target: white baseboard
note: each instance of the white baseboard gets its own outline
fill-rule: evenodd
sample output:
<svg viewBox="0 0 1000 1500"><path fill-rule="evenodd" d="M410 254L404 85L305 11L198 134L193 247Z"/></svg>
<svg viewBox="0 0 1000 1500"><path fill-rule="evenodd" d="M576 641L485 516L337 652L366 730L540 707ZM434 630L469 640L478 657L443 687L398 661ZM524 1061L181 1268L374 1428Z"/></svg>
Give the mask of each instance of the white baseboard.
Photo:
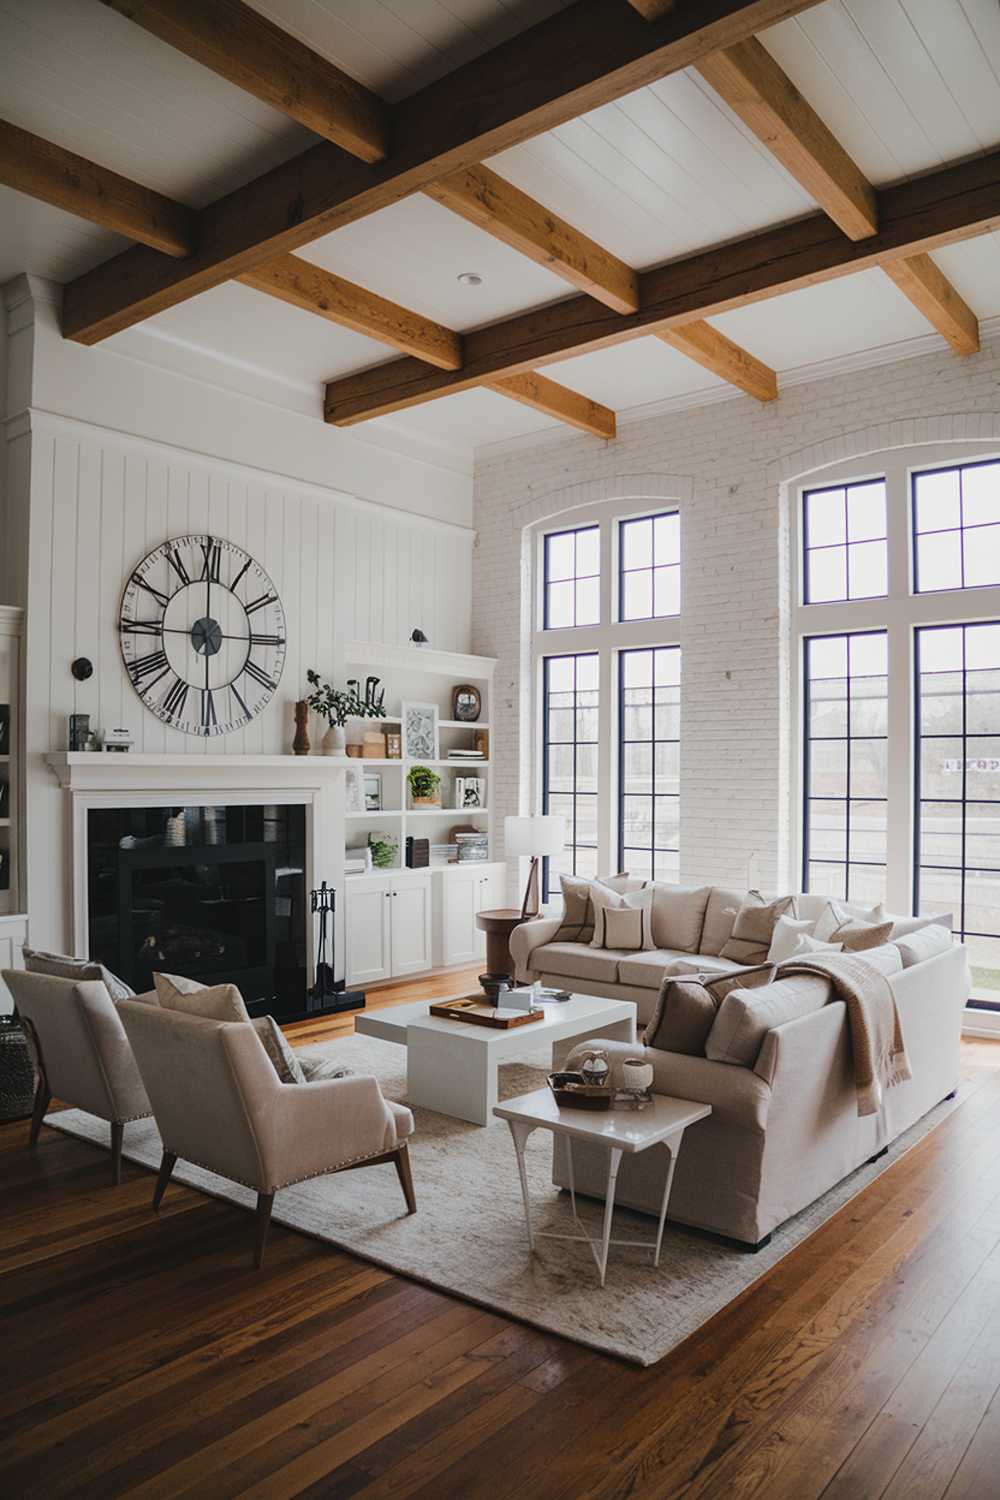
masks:
<svg viewBox="0 0 1000 1500"><path fill-rule="evenodd" d="M964 1035L976 1037L1000 1039L1000 1012L967 1008L964 1014L962 1031Z"/></svg>

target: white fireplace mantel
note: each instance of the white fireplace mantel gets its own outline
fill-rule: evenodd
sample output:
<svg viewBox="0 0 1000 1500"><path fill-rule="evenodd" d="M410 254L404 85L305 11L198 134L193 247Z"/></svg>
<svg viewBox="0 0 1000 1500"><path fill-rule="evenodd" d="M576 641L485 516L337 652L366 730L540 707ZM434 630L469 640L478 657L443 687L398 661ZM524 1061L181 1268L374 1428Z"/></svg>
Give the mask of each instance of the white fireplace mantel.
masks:
<svg viewBox="0 0 1000 1500"><path fill-rule="evenodd" d="M345 756L174 754L94 751L50 753L44 758L62 787L72 792L117 792L166 791L170 792L238 790L247 791L316 791L328 786L340 776L348 765L359 763Z"/></svg>

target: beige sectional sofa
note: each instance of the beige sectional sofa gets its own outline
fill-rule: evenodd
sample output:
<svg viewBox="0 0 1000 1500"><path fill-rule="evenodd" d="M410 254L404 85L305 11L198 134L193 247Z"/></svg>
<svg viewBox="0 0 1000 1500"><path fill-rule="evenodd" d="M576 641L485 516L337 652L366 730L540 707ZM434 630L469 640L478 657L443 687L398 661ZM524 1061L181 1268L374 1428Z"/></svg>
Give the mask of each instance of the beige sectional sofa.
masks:
<svg viewBox="0 0 1000 1500"><path fill-rule="evenodd" d="M859 1118L846 1006L823 993L800 1014L764 1032L752 1065L602 1040L614 1064L623 1057L641 1055L654 1066L654 1091L712 1105L713 1114L686 1133L673 1184L669 1218L758 1248L781 1225L876 1155L958 1087L962 1015L971 986L966 949L954 943L923 961L902 938L870 953L894 990L913 1078L885 1092L880 1113ZM516 928L511 946L522 982L537 978L581 992L635 999L641 1027L653 1016L661 983L668 973L718 973L740 967L718 955L743 897L741 893L712 890L707 896L698 950L667 948L648 953L626 953L551 940L563 918L541 918ZM645 1212L658 1213L664 1164L661 1154L652 1151L624 1158L618 1179L617 1202ZM602 1151L578 1143L573 1152L576 1190L601 1198L607 1169ZM801 917L819 916L825 898L801 895L796 902ZM569 1186L562 1142L555 1142L553 1182ZM557 1066L571 1065L581 1045L567 1046L555 1058ZM773 1007L784 979L758 992Z"/></svg>

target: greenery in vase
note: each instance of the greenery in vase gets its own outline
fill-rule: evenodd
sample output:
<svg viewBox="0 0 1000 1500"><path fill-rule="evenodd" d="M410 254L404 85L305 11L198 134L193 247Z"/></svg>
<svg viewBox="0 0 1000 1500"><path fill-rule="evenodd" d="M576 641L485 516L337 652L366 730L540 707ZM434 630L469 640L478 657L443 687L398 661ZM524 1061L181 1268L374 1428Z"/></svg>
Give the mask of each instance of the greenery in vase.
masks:
<svg viewBox="0 0 1000 1500"><path fill-rule="evenodd" d="M349 718L379 717L379 711L374 706L361 699L356 690L338 689L320 679L318 674L310 668L307 672L307 680L313 690L306 700L311 708L328 722L330 726L344 727Z"/></svg>
<svg viewBox="0 0 1000 1500"><path fill-rule="evenodd" d="M396 862L398 849L398 842L394 836L386 834L373 834L369 836L368 844L371 854L373 866L377 868L389 868L394 866Z"/></svg>
<svg viewBox="0 0 1000 1500"><path fill-rule="evenodd" d="M422 765L413 765L408 772L407 777L411 795L415 799L432 799L441 783L441 778L434 770Z"/></svg>

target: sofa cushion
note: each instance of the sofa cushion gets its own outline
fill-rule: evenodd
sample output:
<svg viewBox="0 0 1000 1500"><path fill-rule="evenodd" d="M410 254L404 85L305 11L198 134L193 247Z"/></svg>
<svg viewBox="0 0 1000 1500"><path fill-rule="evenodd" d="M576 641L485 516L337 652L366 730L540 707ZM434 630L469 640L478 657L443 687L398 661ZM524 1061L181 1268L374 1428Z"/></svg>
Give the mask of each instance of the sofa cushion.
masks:
<svg viewBox="0 0 1000 1500"><path fill-rule="evenodd" d="M643 1035L643 1042L647 1046L691 1056L704 1056L706 1044L722 1003L728 993L737 987L750 988L770 983L775 973L774 965L767 964L751 969L741 969L734 973L709 976L704 974L664 979L656 1009Z"/></svg>
<svg viewBox="0 0 1000 1500"><path fill-rule="evenodd" d="M908 968L946 951L951 948L953 941L951 931L940 925L932 925L917 930L897 939L890 945L898 951L904 968Z"/></svg>
<svg viewBox="0 0 1000 1500"><path fill-rule="evenodd" d="M660 949L673 949L691 953L698 953L706 910L712 887L692 887L653 883L652 926L654 946Z"/></svg>
<svg viewBox="0 0 1000 1500"><path fill-rule="evenodd" d="M938 916L891 917L889 913L882 914L884 920L892 920L893 924L889 942L895 942L898 938L903 937L932 925L942 925ZM946 930L950 930L950 917L949 926Z"/></svg>
<svg viewBox="0 0 1000 1500"><path fill-rule="evenodd" d="M883 906L865 907L855 903L832 900L827 903L816 920L813 935L822 941L830 941L838 928L849 922L857 922L871 924L885 920Z"/></svg>
<svg viewBox="0 0 1000 1500"><path fill-rule="evenodd" d="M700 953L695 955L677 954L669 957L666 971L673 975L706 973L713 974L723 974L735 972L745 967L730 959L725 959L718 955Z"/></svg>
<svg viewBox="0 0 1000 1500"><path fill-rule="evenodd" d="M817 975L799 974L777 979L762 989L731 988L723 1000L705 1045L705 1055L711 1060L752 1069L765 1037L770 1030L818 1010L825 1006L832 992L831 982Z"/></svg>
<svg viewBox="0 0 1000 1500"><path fill-rule="evenodd" d="M210 987L182 976L154 973L154 982L158 999L162 1008L207 1019L226 1022L247 1022L251 1020L239 989L233 984L222 984Z"/></svg>
<svg viewBox="0 0 1000 1500"><path fill-rule="evenodd" d="M303 1083L307 1081L306 1075L295 1054L275 1020L270 1015L253 1019L251 1023L269 1058L280 1081L289 1084Z"/></svg>
<svg viewBox="0 0 1000 1500"><path fill-rule="evenodd" d="M38 950L25 946L22 951L26 971L75 981L94 980L103 982L112 1000L117 1001L134 997L133 989L99 962Z"/></svg>
<svg viewBox="0 0 1000 1500"><path fill-rule="evenodd" d="M553 942L538 948L533 955L533 967L540 972L570 978L605 981L612 983L618 983L619 961L634 955L615 950L596 949L588 945L571 942Z"/></svg>
<svg viewBox="0 0 1000 1500"><path fill-rule="evenodd" d="M698 951L703 955L718 956L731 936L734 924L745 897L745 893L712 886L707 903Z"/></svg>
<svg viewBox="0 0 1000 1500"><path fill-rule="evenodd" d="M790 895L778 898L766 904L758 892L752 891L745 897L737 915L731 935L721 950L721 956L748 965L760 964L767 959L774 928L780 916L794 913L794 897Z"/></svg>
<svg viewBox="0 0 1000 1500"><path fill-rule="evenodd" d="M594 933L591 945L596 948L615 948L632 951L650 951L657 946L653 940L650 920L653 896L652 887L622 895L595 883L592 893L594 920Z"/></svg>
<svg viewBox="0 0 1000 1500"><path fill-rule="evenodd" d="M890 942L883 945L864 950L860 955L863 961L876 968L888 978L901 972L904 966L898 946Z"/></svg>

